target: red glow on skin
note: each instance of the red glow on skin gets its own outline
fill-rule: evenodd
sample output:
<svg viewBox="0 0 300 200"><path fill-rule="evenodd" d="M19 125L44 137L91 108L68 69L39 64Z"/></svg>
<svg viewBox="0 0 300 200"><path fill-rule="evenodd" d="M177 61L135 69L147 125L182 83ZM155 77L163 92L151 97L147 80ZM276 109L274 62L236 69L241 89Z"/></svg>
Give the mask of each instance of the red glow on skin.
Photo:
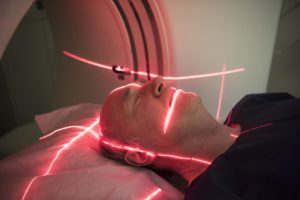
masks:
<svg viewBox="0 0 300 200"><path fill-rule="evenodd" d="M228 74L236 73L240 72L245 71L245 68L240 68L232 70L231 70L213 73L201 74L197 75L183 76L161 76L166 80L184 80L201 78L205 78L210 77L223 75ZM82 57L69 52L64 50L63 53L65 55L69 57L84 63L101 68L105 69L112 70L112 67L92 61ZM130 70L131 75L132 74L136 74L147 77L149 75L145 72L138 72ZM153 78L157 77L159 75L150 73L150 77Z"/></svg>
<svg viewBox="0 0 300 200"><path fill-rule="evenodd" d="M220 115L221 108L223 97L224 86L225 74L222 74L221 80L220 91L218 104L217 108L216 119L219 119ZM222 70L222 72L225 72L226 70L226 66L224 63Z"/></svg>
<svg viewBox="0 0 300 200"><path fill-rule="evenodd" d="M240 136L232 133L229 135L234 138L238 138Z"/></svg>
<svg viewBox="0 0 300 200"><path fill-rule="evenodd" d="M211 162L203 159L190 157L186 157L172 154L155 153L144 149L133 147L125 145L118 144L105 140L102 139L101 142L111 147L123 150L138 152L144 153L149 156L154 157L156 156L170 158L180 160L184 160L197 162L202 164L209 165L211 164Z"/></svg>
<svg viewBox="0 0 300 200"><path fill-rule="evenodd" d="M169 108L166 116L164 122L164 126L163 133L166 134L168 128L170 123L171 118L174 112L175 103L176 103L178 97L181 92L181 90L176 90L173 96L170 108Z"/></svg>
<svg viewBox="0 0 300 200"><path fill-rule="evenodd" d="M88 132L91 132L91 129L100 122L98 118L96 121L92 123L89 127L86 127L84 131L79 134L71 139L68 143L64 144L62 148L58 150L56 154L50 164L46 172L43 174L39 176L34 177L27 186L22 197L22 200L24 200L26 197L32 185L37 178L49 175L55 163L58 159L64 150L68 148L70 146L77 140L79 139Z"/></svg>
<svg viewBox="0 0 300 200"><path fill-rule="evenodd" d="M142 200L151 200L159 194L162 190L159 188L157 189L153 192L148 195L147 196L147 197Z"/></svg>

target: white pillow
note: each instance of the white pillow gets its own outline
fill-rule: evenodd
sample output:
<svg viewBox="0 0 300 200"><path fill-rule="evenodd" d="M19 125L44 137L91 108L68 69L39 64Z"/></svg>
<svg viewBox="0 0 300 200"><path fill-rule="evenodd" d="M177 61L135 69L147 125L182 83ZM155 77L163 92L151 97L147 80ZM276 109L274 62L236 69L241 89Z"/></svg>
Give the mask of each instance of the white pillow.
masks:
<svg viewBox="0 0 300 200"><path fill-rule="evenodd" d="M153 194L153 199L173 199L171 200L183 199L183 195L176 189L163 179L150 170L123 165L100 155L99 143L98 139L94 135L79 128L69 128L57 132L37 142L23 151L8 157L0 161L0 189L1 199L41 199L45 200L49 199L62 200L70 199L74 200L79 199L89 200L98 199L114 199L118 200L127 199L145 199ZM101 106L93 104L81 104L64 108L45 114L37 116L36 120L43 133L47 134L57 129L72 125L81 126L88 126L99 118ZM100 125L97 122L93 129L96 133Z"/></svg>

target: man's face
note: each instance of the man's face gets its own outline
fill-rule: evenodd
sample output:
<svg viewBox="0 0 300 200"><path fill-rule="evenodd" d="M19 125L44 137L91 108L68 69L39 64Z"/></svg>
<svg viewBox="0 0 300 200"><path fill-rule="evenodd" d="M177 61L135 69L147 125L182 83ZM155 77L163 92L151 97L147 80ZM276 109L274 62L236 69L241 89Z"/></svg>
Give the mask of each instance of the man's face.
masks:
<svg viewBox="0 0 300 200"><path fill-rule="evenodd" d="M162 78L156 78L142 86L134 84L130 84L119 88L111 92L107 98L102 108L101 117L101 127L109 133L108 137L127 142L137 142L145 148L160 152L164 149L180 151L180 147L181 142L195 134L199 135L202 129L204 134L206 127L212 125L211 121L215 122L203 106L199 97L193 93L180 91L167 85ZM169 114L169 124L167 119Z"/></svg>

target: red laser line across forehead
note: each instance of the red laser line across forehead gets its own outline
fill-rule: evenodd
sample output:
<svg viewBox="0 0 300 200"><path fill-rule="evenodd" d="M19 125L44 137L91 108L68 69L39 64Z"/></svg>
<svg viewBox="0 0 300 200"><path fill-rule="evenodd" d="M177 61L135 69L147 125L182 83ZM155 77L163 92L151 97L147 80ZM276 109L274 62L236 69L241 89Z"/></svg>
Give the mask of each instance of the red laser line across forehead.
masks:
<svg viewBox="0 0 300 200"><path fill-rule="evenodd" d="M245 71L245 68L241 67L242 68L236 68L238 69L224 71L212 73L202 74L195 75L181 76L161 76L166 80L185 80L201 78L205 78L209 77L220 76L222 75L236 73ZM90 65L100 68L105 69L112 70L112 67L107 65L102 64L82 57L69 52L64 50L63 53L65 55L71 58ZM148 73L144 72L138 72L130 70L130 74L135 74L148 77ZM154 78L158 76L159 75L150 73L150 77Z"/></svg>

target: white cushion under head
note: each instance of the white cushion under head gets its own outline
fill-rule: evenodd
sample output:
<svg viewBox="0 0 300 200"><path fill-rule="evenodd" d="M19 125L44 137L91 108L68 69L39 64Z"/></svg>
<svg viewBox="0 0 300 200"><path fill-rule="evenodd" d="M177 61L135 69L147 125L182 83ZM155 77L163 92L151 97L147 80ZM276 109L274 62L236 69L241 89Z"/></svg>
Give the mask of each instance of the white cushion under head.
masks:
<svg viewBox="0 0 300 200"><path fill-rule="evenodd" d="M23 151L8 157L0 161L0 188L1 198L8 200L17 199L22 199L26 191L25 199L54 199L58 200L73 199L95 200L104 199L118 200L127 199L146 199L150 194L156 195L154 199L183 199L183 195L166 181L153 172L147 169L127 166L104 157L99 154L100 150L99 141L94 135L79 128L73 127L55 133L37 142ZM47 133L59 128L65 127L66 125L87 126L98 120L101 106L90 104L81 104L57 110L53 112L37 116L36 119L41 129ZM97 131L100 124L96 124L93 130ZM31 181L32 185L28 187Z"/></svg>

